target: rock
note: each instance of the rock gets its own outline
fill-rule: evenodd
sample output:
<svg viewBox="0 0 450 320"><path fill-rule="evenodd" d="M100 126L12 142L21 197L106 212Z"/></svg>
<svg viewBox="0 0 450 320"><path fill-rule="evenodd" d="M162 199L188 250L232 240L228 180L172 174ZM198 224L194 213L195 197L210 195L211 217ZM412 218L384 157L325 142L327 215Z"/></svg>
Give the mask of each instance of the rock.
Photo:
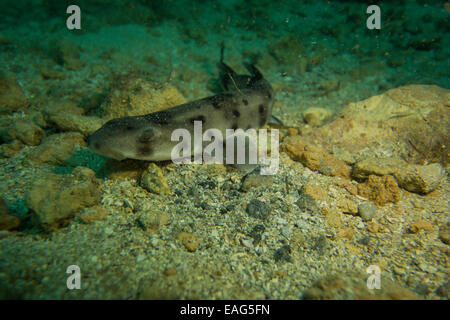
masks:
<svg viewBox="0 0 450 320"><path fill-rule="evenodd" d="M165 195L170 193L170 189L166 181L160 168L155 164L151 163L148 167L142 174L140 178L140 186L152 193L158 194Z"/></svg>
<svg viewBox="0 0 450 320"><path fill-rule="evenodd" d="M174 87L170 85L166 85L162 86L156 83L151 82L134 75L128 75L117 79L117 83L114 84L112 89L105 101L100 107L98 117L109 119L127 116L134 116L143 115L163 110L187 102L182 94Z"/></svg>
<svg viewBox="0 0 450 320"><path fill-rule="evenodd" d="M405 159L409 163L417 163L422 164L440 162L445 166L449 161L448 146L450 142L448 132L450 125L450 109L448 105L450 98L450 90L431 85L409 85L389 90L382 94L349 105L341 110L334 120L304 136L305 141L319 145L330 153L337 146L351 151L353 156L356 160L369 157L375 157L381 154L388 154L392 157Z"/></svg>
<svg viewBox="0 0 450 320"><path fill-rule="evenodd" d="M191 233L185 232L181 232L178 236L178 241L181 241L185 247L189 252L193 252L197 250L199 246L199 243L195 235Z"/></svg>
<svg viewBox="0 0 450 320"><path fill-rule="evenodd" d="M313 126L317 127L322 125L331 118L332 114L333 113L329 110L321 108L314 107L310 107L302 113L302 115L306 123L312 126Z"/></svg>
<svg viewBox="0 0 450 320"><path fill-rule="evenodd" d="M273 185L273 176L269 175L262 175L259 170L256 170L251 172L243 177L241 185L241 190L247 192L255 188L260 187L268 187Z"/></svg>
<svg viewBox="0 0 450 320"><path fill-rule="evenodd" d="M292 259L290 255L291 253L291 248L290 246L286 244L276 250L274 254L274 259L276 262L283 261L288 262L292 262Z"/></svg>
<svg viewBox="0 0 450 320"><path fill-rule="evenodd" d="M105 219L109 212L107 209L99 205L95 205L95 206L89 208L85 208L79 217L85 223L93 223L94 221L101 220Z"/></svg>
<svg viewBox="0 0 450 320"><path fill-rule="evenodd" d="M439 237L444 244L450 245L450 222L446 222L448 223L443 225L440 227L439 233Z"/></svg>
<svg viewBox="0 0 450 320"><path fill-rule="evenodd" d="M337 209L334 208L326 212L325 221L330 227L336 228L340 228L342 224L340 213Z"/></svg>
<svg viewBox="0 0 450 320"><path fill-rule="evenodd" d="M302 194L308 195L315 200L324 201L327 199L327 191L323 190L320 186L310 184L306 184L301 190Z"/></svg>
<svg viewBox="0 0 450 320"><path fill-rule="evenodd" d="M9 125L0 129L0 136L1 140L8 142L15 140L19 140L25 144L33 146L39 145L44 138L45 134L44 130L32 122L30 121L23 121L19 120L17 121L13 121Z"/></svg>
<svg viewBox="0 0 450 320"><path fill-rule="evenodd" d="M261 241L262 235L264 233L265 229L264 225L260 224L254 226L250 232L247 235L253 239L253 244L256 245Z"/></svg>
<svg viewBox="0 0 450 320"><path fill-rule="evenodd" d="M247 205L246 207L246 211L249 216L253 217L258 219L265 220L270 216L270 212L271 210L269 205L264 202L261 201L256 199L252 199Z"/></svg>
<svg viewBox="0 0 450 320"><path fill-rule="evenodd" d="M396 158L377 158L371 157L358 162L353 166L352 176L357 179L366 179L370 175L376 175L381 176L388 175L392 175L406 166L407 164L406 162L400 159Z"/></svg>
<svg viewBox="0 0 450 320"><path fill-rule="evenodd" d="M428 231L432 229L432 227L433 227L431 223L425 220L419 220L410 225L409 230L409 231L413 233L417 233L422 230Z"/></svg>
<svg viewBox="0 0 450 320"><path fill-rule="evenodd" d="M377 233L379 230L379 225L376 223L372 221L366 223L367 230L372 233Z"/></svg>
<svg viewBox="0 0 450 320"><path fill-rule="evenodd" d="M423 194L429 193L437 188L442 180L445 176L445 171L441 164L436 163L424 166L420 165L409 165L402 169L397 171L394 175L397 180L399 185L403 188L411 192Z"/></svg>
<svg viewBox="0 0 450 320"><path fill-rule="evenodd" d="M57 165L62 165L71 158L76 151L81 147L86 146L84 138L80 133L74 132L70 132L68 133L61 133L52 135L44 139L41 144L31 152L28 158L31 161L35 163L47 163Z"/></svg>
<svg viewBox="0 0 450 320"><path fill-rule="evenodd" d="M358 207L356 203L349 199L345 198L339 200L336 205L343 213L349 213L353 215L356 215L358 211Z"/></svg>
<svg viewBox="0 0 450 320"><path fill-rule="evenodd" d="M14 140L11 142L0 145L0 157L5 158L9 158L13 156L15 154L20 151L23 146L23 144L18 140Z"/></svg>
<svg viewBox="0 0 450 320"><path fill-rule="evenodd" d="M337 233L337 238L343 239L352 240L354 233L353 229L349 227L344 227L340 229L339 230Z"/></svg>
<svg viewBox="0 0 450 320"><path fill-rule="evenodd" d="M22 89L18 83L16 77L13 75L0 72L0 113L11 113L19 109L28 107L29 103Z"/></svg>
<svg viewBox="0 0 450 320"><path fill-rule="evenodd" d="M369 221L375 216L376 212L376 207L370 202L364 202L366 203L361 203L358 207L358 213L360 217L361 217L363 221Z"/></svg>
<svg viewBox="0 0 450 320"><path fill-rule="evenodd" d="M301 194L296 202L296 204L299 208L302 211L314 215L320 212L320 208L316 201L310 195L306 194Z"/></svg>
<svg viewBox="0 0 450 320"><path fill-rule="evenodd" d="M3 199L0 198L0 230L12 230L17 228L21 224L21 220L17 217L10 215L7 207Z"/></svg>
<svg viewBox="0 0 450 320"><path fill-rule="evenodd" d="M308 143L300 136L288 136L282 141L281 150L287 153L291 159L300 162L313 171L318 171L323 174L331 176L340 176L346 178L350 177L351 168L343 161L335 158L325 151Z"/></svg>
<svg viewBox="0 0 450 320"><path fill-rule="evenodd" d="M105 122L105 121L97 117L91 116L86 116L64 112L53 112L48 114L47 115L47 121L53 124L62 131L79 132L86 137L88 136L100 128Z"/></svg>
<svg viewBox="0 0 450 320"><path fill-rule="evenodd" d="M381 177L373 175L370 175L367 181L358 185L358 194L361 196L373 201L378 205L382 206L389 202L395 203L399 201L401 197L401 191L398 186L394 178L388 175Z"/></svg>
<svg viewBox="0 0 450 320"><path fill-rule="evenodd" d="M27 207L34 212L33 218L34 222L49 231L55 230L66 225L85 208L94 206L99 203L101 194L98 190L98 182L93 171L87 168L81 167L76 167L70 175L47 174L49 175L38 179L31 183L31 188L26 194L25 198Z"/></svg>
<svg viewBox="0 0 450 320"><path fill-rule="evenodd" d="M144 231L150 233L154 233L159 232L161 228L167 225L170 221L170 215L168 212L164 212L157 210L145 210L139 214L138 218L137 223L141 224Z"/></svg>

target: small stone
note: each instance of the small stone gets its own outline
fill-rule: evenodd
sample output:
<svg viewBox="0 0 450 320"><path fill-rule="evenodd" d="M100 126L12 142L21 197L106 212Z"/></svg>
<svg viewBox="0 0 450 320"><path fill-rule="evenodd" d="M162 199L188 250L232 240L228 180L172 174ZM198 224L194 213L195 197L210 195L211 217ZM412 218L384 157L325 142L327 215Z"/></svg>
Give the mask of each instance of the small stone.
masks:
<svg viewBox="0 0 450 320"><path fill-rule="evenodd" d="M358 194L363 197L373 201L379 205L384 205L387 203L392 202L394 203L399 201L401 197L401 191L398 186L396 180L391 176L385 176L381 177L373 175L370 175L365 183L358 184Z"/></svg>
<svg viewBox="0 0 450 320"><path fill-rule="evenodd" d="M189 252L194 252L197 248L198 250L199 245L198 241L195 235L187 232L181 232L178 236L178 240L182 242L185 247Z"/></svg>
<svg viewBox="0 0 450 320"><path fill-rule="evenodd" d="M350 227L344 227L338 231L337 236L339 238L343 238L348 240L352 240L354 232Z"/></svg>
<svg viewBox="0 0 450 320"><path fill-rule="evenodd" d="M0 113L11 113L21 108L28 107L29 103L21 87L18 83L16 77L12 74L7 74L1 71L0 76L0 106L3 106L0 109Z"/></svg>
<svg viewBox="0 0 450 320"><path fill-rule="evenodd" d="M323 201L327 199L327 192L320 187L316 185L305 185L302 189L302 194L304 194L308 195L314 199L317 200Z"/></svg>
<svg viewBox="0 0 450 320"><path fill-rule="evenodd" d="M379 231L379 227L378 224L372 221L366 223L366 226L369 232L373 233L377 233Z"/></svg>
<svg viewBox="0 0 450 320"><path fill-rule="evenodd" d="M83 136L87 137L88 136L97 130L103 125L105 121L99 118L92 116L87 116L65 112L61 112L58 110L47 114L47 121L53 124L62 131L75 132L80 132Z"/></svg>
<svg viewBox="0 0 450 320"><path fill-rule="evenodd" d="M100 200L100 193L98 189L98 182L93 171L87 168L78 167L73 170L72 175L67 175L49 174L32 182L30 190L26 193L26 204L34 213L33 220L42 227L47 230L51 231L64 226L68 224L73 218L77 214L84 208L93 206L98 204Z"/></svg>
<svg viewBox="0 0 450 320"><path fill-rule="evenodd" d="M261 240L263 232L264 234L265 229L264 225L259 224L259 225L254 226L250 232L248 234L253 240L253 242L255 245L259 243Z"/></svg>
<svg viewBox="0 0 450 320"><path fill-rule="evenodd" d="M399 186L409 191L421 194L425 194L429 193L437 188L445 176L445 171L441 164L437 163L434 163L429 165L424 166L420 165L408 165L404 170L400 170L395 173L395 178L397 179Z"/></svg>
<svg viewBox="0 0 450 320"><path fill-rule="evenodd" d="M296 202L296 204L299 208L301 211L312 214L313 215L317 214L319 212L320 208L316 201L310 195L306 194L301 194Z"/></svg>
<svg viewBox="0 0 450 320"><path fill-rule="evenodd" d="M338 176L346 178L350 178L351 167L349 166L343 161L332 156L324 150L308 143L300 136L287 136L283 141L280 150L287 153L292 160L301 162L305 166L314 171L318 171L324 175L333 176Z"/></svg>
<svg viewBox="0 0 450 320"><path fill-rule="evenodd" d="M263 186L266 187L273 185L273 176L269 175L261 175L258 169L257 171L253 171L245 176L244 177L242 181L241 188L241 190L247 192L255 188Z"/></svg>
<svg viewBox="0 0 450 320"><path fill-rule="evenodd" d="M354 215L356 215L358 211L358 207L356 203L349 199L345 198L340 200L339 200L336 205L343 213L348 213Z"/></svg>
<svg viewBox="0 0 450 320"><path fill-rule="evenodd" d="M335 228L340 228L340 227L342 223L340 215L340 212L336 209L333 208L333 209L328 212L325 217L325 220L328 225Z"/></svg>
<svg viewBox="0 0 450 320"><path fill-rule="evenodd" d="M258 219L265 220L269 217L270 213L270 206L264 202L261 201L256 199L252 199L247 205L246 207L246 211L248 214L250 216Z"/></svg>
<svg viewBox="0 0 450 320"><path fill-rule="evenodd" d="M163 174L161 169L155 164L151 163L147 169L142 173L140 180L140 186L152 193L163 195L166 195L170 193L170 189Z"/></svg>
<svg viewBox="0 0 450 320"><path fill-rule="evenodd" d="M369 221L375 216L376 212L376 207L370 202L364 202L366 203L361 203L358 207L358 213L360 217L361 217L363 221Z"/></svg>
<svg viewBox="0 0 450 320"><path fill-rule="evenodd" d="M108 215L109 211L105 208L97 205L90 208L86 208L80 215L80 219L85 223L91 223L98 220L103 220Z"/></svg>
<svg viewBox="0 0 450 320"><path fill-rule="evenodd" d="M140 225L143 229L149 233L159 232L163 226L165 226L169 223L170 219L170 214L167 212L156 210L158 211L152 210L145 210L139 214L138 218L135 223Z"/></svg>
<svg viewBox="0 0 450 320"><path fill-rule="evenodd" d="M69 133L61 133L52 135L45 138L40 145L31 152L29 156L29 160L37 164L45 163L57 165L64 165L74 154L77 150L86 145L84 138L80 133L71 132Z"/></svg>
<svg viewBox="0 0 450 320"><path fill-rule="evenodd" d="M291 253L291 249L289 245L283 245L283 246L277 249L274 254L274 258L276 262L283 261L288 262L292 262L292 259L290 255Z"/></svg>
<svg viewBox="0 0 450 320"><path fill-rule="evenodd" d="M44 130L32 122L30 121L14 121L8 126L0 131L0 139L4 141L9 142L17 139L27 145L35 146L40 144L42 140L46 136Z"/></svg>
<svg viewBox="0 0 450 320"><path fill-rule="evenodd" d="M167 277L173 276L177 274L175 273L177 273L175 268L168 268L164 270L164 275Z"/></svg>
<svg viewBox="0 0 450 320"><path fill-rule="evenodd" d="M413 233L417 233L421 230L423 230L428 231L432 229L432 224L429 222L425 220L419 220L415 222L409 227L409 231Z"/></svg>
<svg viewBox="0 0 450 320"><path fill-rule="evenodd" d="M315 242L312 247L313 250L317 250L321 255L325 249L326 248L328 243L327 238L323 235L319 235L315 240Z"/></svg>
<svg viewBox="0 0 450 320"><path fill-rule="evenodd" d="M363 237L357 240L357 241L359 244L367 246L370 242L370 237L368 236L364 237Z"/></svg>
<svg viewBox="0 0 450 320"><path fill-rule="evenodd" d="M356 163L353 168L352 176L357 179L365 179L372 175L383 176L388 175L392 175L399 170L405 167L407 164L406 162L400 159L394 158L368 158L363 160Z"/></svg>
<svg viewBox="0 0 450 320"><path fill-rule="evenodd" d="M332 114L331 110L320 108L314 107L310 107L302 113L302 115L306 123L312 126L320 126L330 119Z"/></svg>

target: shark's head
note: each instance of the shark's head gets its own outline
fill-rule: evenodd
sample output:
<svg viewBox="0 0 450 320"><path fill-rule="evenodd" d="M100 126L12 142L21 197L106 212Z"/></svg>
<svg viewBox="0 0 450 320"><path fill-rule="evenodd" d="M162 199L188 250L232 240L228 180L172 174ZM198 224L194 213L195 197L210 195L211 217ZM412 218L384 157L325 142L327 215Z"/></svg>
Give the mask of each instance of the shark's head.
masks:
<svg viewBox="0 0 450 320"><path fill-rule="evenodd" d="M152 143L158 136L159 130L149 125L148 121L143 117L125 117L111 120L105 124L98 130L89 136L87 140L88 146L91 150L101 155L118 160L122 160L127 158L140 159L148 159L154 151L152 148Z"/></svg>

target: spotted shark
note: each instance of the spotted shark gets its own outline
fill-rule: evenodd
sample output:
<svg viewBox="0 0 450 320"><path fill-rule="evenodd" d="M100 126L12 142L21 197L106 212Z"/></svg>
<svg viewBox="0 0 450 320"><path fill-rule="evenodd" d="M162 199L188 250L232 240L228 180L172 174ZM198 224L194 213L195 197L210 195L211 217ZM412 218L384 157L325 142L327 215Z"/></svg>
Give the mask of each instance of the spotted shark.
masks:
<svg viewBox="0 0 450 320"><path fill-rule="evenodd" d="M224 136L227 129L238 130L259 129L269 122L274 102L274 90L258 69L252 64L245 65L251 75L238 74L230 67L223 62L223 48L219 65L221 70L220 82L223 89L222 93L180 105L161 111L140 116L125 117L113 119L104 124L101 128L87 138L88 147L96 153L118 160L131 159L158 161L170 160L173 149L178 143L171 140L172 132L179 128L184 128L192 133L194 129L194 122L201 121L203 130L218 129Z"/></svg>

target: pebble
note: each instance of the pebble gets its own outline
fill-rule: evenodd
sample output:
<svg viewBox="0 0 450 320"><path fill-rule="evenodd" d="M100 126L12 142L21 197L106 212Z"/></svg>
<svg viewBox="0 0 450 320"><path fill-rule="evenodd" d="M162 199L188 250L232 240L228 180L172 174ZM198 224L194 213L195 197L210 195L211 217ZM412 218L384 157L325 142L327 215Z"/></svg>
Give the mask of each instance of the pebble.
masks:
<svg viewBox="0 0 450 320"><path fill-rule="evenodd" d="M185 232L181 232L178 236L178 240L182 242L185 247L189 252L193 252L197 250L199 246L199 243L195 235L191 233Z"/></svg>
<svg viewBox="0 0 450 320"><path fill-rule="evenodd" d="M150 163L148 167L142 174L140 178L140 186L152 193L163 195L166 195L170 193L170 189L163 174L161 169L154 163Z"/></svg>
<svg viewBox="0 0 450 320"><path fill-rule="evenodd" d="M364 202L366 203L361 203L358 207L358 213L360 217L361 217L363 221L369 221L375 216L376 212L376 207L370 202Z"/></svg>
<svg viewBox="0 0 450 320"><path fill-rule="evenodd" d="M299 208L302 211L314 215L318 213L320 209L318 204L317 203L310 195L306 194L301 194L299 198L296 202L296 204Z"/></svg>
<svg viewBox="0 0 450 320"><path fill-rule="evenodd" d="M276 250L274 254L274 258L276 262L283 261L287 262L291 262L292 260L291 255L290 257L291 252L291 248L290 246L286 244Z"/></svg>
<svg viewBox="0 0 450 320"><path fill-rule="evenodd" d="M246 207L246 211L249 216L253 217L258 219L265 220L269 217L270 211L270 206L264 202L261 201L256 199L252 199L247 205Z"/></svg>

